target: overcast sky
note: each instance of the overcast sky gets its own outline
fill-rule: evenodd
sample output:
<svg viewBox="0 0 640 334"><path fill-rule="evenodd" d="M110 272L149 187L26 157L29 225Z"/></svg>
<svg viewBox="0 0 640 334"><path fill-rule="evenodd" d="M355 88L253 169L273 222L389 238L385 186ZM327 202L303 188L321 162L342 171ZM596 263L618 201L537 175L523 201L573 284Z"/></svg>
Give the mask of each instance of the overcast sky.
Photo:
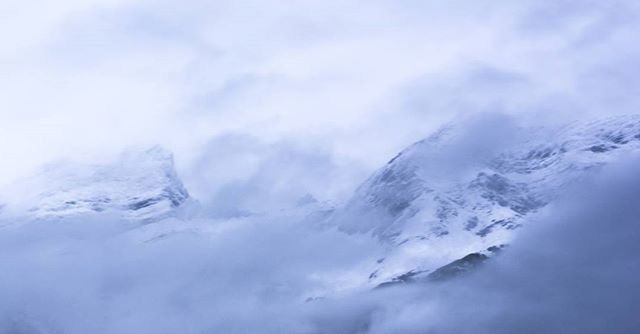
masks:
<svg viewBox="0 0 640 334"><path fill-rule="evenodd" d="M383 245L363 234L349 235L317 224L319 216L291 211L273 218L257 215L223 220L244 210L275 213L309 193L320 200L342 201L369 175L410 143L423 138L445 123L471 119L474 125L451 152L428 157L429 169L451 176L466 167L464 159L478 158L507 143L518 127L637 112L640 104L640 0L288 0L177 0L2 0L0 12L0 187L29 174L47 162L68 159L91 163L106 160L129 148L161 145L174 152L177 171L190 193L204 205L208 218L165 221L133 228L131 223L100 215L65 219L54 225L47 221L12 221L0 228L0 332L41 333L213 332L228 333L527 333L636 333L640 306L638 244L639 157L606 168L601 176L582 180L576 189L560 189L561 200L531 220L537 223L479 271L451 282L320 298L337 286L347 291L366 266L388 254Z"/></svg>
<svg viewBox="0 0 640 334"><path fill-rule="evenodd" d="M268 178L285 182L295 177L320 199L340 198L399 150L461 114L493 111L522 115L521 122L636 112L640 45L637 41L639 3L635 1L499 1L328 0L316 1L165 1L105 0L27 1L7 0L0 5L0 158L0 184L4 184L48 161L68 157L90 161L132 146L160 144L174 151L178 169L189 189L197 196L231 181L265 177L255 174L271 161L282 159L297 167L283 176L270 173Z"/></svg>

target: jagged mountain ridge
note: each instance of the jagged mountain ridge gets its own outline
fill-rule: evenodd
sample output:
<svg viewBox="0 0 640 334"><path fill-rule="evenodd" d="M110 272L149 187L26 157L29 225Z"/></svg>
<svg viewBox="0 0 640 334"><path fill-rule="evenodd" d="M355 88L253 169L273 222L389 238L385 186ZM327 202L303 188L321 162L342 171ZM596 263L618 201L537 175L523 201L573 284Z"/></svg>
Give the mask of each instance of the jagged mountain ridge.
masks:
<svg viewBox="0 0 640 334"><path fill-rule="evenodd" d="M376 285L402 277L410 277L417 280L471 254L490 256L487 250L508 243L527 217L552 202L561 188L572 183L608 162L623 158L626 154L640 150L640 116L625 116L589 122L580 122L552 129L528 129L518 130L525 135L510 144L498 143L512 136L496 137L485 145L466 145L476 140L477 134L468 137L464 126L449 126L404 150L360 186L346 206L335 211L329 219L347 233L371 233L388 245L387 255L369 267L370 283ZM14 188L14 192L5 193L3 214L9 213L30 218L45 219L103 212L111 213L128 220L151 222L173 215L191 199L175 172L171 154L158 147L148 150L127 152L111 163L99 165L67 164L51 165L41 173ZM162 228L141 238L147 240L167 234ZM462 149L463 154L450 152ZM169 225L166 230L172 231L174 227Z"/></svg>
<svg viewBox="0 0 640 334"><path fill-rule="evenodd" d="M75 162L64 162L48 165L36 175L16 183L4 190L1 202L5 204L5 211L12 216L34 219L49 219L99 213L111 214L123 219L137 221L153 221L171 216L190 198L188 193L175 171L172 153L158 146L143 150L130 150L121 154L113 161L102 164L86 164Z"/></svg>
<svg viewBox="0 0 640 334"><path fill-rule="evenodd" d="M451 150L469 149L460 142L473 143L475 134L468 138L466 126L448 126L431 136L408 147L361 185L344 208L337 210L332 219L341 229L349 233L370 233L388 245L388 255L371 266L370 283L377 284L390 281L411 273L428 273L473 253L481 253L493 246L508 244L517 230L531 213L537 212L555 199L560 190L610 162L623 158L627 153L640 151L640 115L631 115L577 123L554 128L518 129L519 136L506 136L497 140L514 139L512 143L503 145L490 142L484 154L476 154L474 143L464 157L457 157ZM470 155L474 163L459 168L456 164L466 164Z"/></svg>

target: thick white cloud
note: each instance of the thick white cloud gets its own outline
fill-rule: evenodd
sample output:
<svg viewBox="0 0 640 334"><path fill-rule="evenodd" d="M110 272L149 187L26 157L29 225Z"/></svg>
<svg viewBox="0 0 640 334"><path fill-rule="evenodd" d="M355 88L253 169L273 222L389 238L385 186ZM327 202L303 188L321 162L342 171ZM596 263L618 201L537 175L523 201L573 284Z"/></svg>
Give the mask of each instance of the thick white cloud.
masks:
<svg viewBox="0 0 640 334"><path fill-rule="evenodd" d="M478 113L480 133L501 126L495 138L483 137L490 145L511 127L494 113L517 114L516 122L535 123L606 114L638 112L640 3L630 0L545 1L467 0L439 1L400 0L346 1L222 1L69 0L63 1L3 1L0 7L0 186L50 160L64 158L94 161L129 146L161 144L175 152L178 170L193 195L201 199L209 214L226 217L243 210L266 211L291 206L309 193L320 200L342 199L374 169L411 142L421 138L445 122ZM304 303L311 291L323 291L328 277L334 283L363 261L371 262L380 250L371 240L318 229L313 223L295 218L250 218L240 221L206 220L186 223L184 231L141 245L128 223L88 219L47 224L28 222L20 226L3 226L0 236L0 332L122 333L127 332L324 333L523 332L534 327L542 332L628 332L639 324L628 311L637 309L636 225L638 180L632 166L612 174L620 177L582 192L596 195L566 200L548 223L475 276L443 286L356 294ZM602 328L601 315L618 327ZM459 151L445 159L458 166ZM569 330L562 326L566 316L575 322ZM553 302L537 304L530 301L541 296ZM475 155L487 147L468 145ZM558 219L569 222L559 228Z"/></svg>
<svg viewBox="0 0 640 334"><path fill-rule="evenodd" d="M562 194L563 198L529 224L515 242L475 271L452 280L439 283L420 283L370 291L346 289L335 294L337 288L350 288L359 264L377 259L383 250L371 239L318 228L313 219L257 217L237 220L166 221L141 227L99 217L5 225L0 230L0 333L200 333L204 332L333 334L440 333L635 333L640 323L637 314L640 304L637 278L640 273L638 229L640 179L637 174L638 161L636 157L621 165L609 165L601 176L591 178Z"/></svg>
<svg viewBox="0 0 640 334"><path fill-rule="evenodd" d="M4 2L0 9L3 43L0 47L0 101L1 156L7 161L0 169L1 185L46 161L63 157L90 159L133 145L163 144L175 152L179 168L190 188L197 188L198 176L192 174L210 142L222 136L251 136L259 146L295 141L301 147L320 148L329 161L347 161L330 173L343 183L349 178L349 184L331 189L352 188L372 170L409 143L421 138L454 115L486 111L526 114L530 120L573 117L577 114L633 112L637 103L636 89L638 5L631 1L582 1L447 1L313 1L295 2L273 1L102 1ZM225 169L225 157L220 155L209 168ZM343 190L315 195L342 196Z"/></svg>

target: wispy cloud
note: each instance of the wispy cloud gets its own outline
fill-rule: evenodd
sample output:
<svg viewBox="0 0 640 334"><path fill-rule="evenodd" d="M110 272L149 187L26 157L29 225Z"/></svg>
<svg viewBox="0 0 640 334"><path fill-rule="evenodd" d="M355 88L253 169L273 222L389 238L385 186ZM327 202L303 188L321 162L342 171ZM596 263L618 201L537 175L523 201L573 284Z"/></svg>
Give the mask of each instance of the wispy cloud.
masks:
<svg viewBox="0 0 640 334"><path fill-rule="evenodd" d="M15 18L3 21L3 31L11 32L2 48L2 133L12 141L1 144L0 151L14 164L3 167L5 181L40 163L61 156L77 156L114 152L132 144L163 144L176 151L179 168L189 170L199 148L218 136L230 134L247 135L269 142L291 141L323 146L332 159L353 158L370 171L409 143L420 138L457 114L489 110L513 113L565 115L587 113L633 112L636 104L634 71L638 51L633 40L639 8L630 1L598 2L450 2L376 1L365 4L328 1L290 4L246 1L235 3L189 1L178 6L167 2L95 2L48 4L45 11L28 10L28 4L16 3L3 5L6 16Z"/></svg>
<svg viewBox="0 0 640 334"><path fill-rule="evenodd" d="M343 199L372 171L413 141L423 138L443 123L465 116L477 120L477 132L490 132L496 136L459 144L469 150L442 157L458 167L462 153L480 154L514 131L509 117L528 125L598 115L638 112L639 6L635 1L451 1L377 0L364 3L352 1L110 1L10 2L0 4L0 157L0 186L24 175L46 161L62 158L89 160L113 154L128 146L161 144L174 151L179 174L210 215L221 217L292 206L309 193L319 200ZM309 333L527 332L630 332L639 325L631 312L638 309L633 277L637 277L635 227L638 181L631 166L626 166L565 200L505 254L476 275L444 286L360 293L304 302L310 291L323 291L325 277L343 277L347 286L351 269L375 257L381 249L371 240L317 228L315 221L293 218L203 220L194 231L157 235L162 241L141 244L129 238L131 224L90 219L53 224L29 223L0 232L0 258L4 266L0 279L0 331L92 333L142 332ZM206 234L223 223L237 223L226 232Z"/></svg>

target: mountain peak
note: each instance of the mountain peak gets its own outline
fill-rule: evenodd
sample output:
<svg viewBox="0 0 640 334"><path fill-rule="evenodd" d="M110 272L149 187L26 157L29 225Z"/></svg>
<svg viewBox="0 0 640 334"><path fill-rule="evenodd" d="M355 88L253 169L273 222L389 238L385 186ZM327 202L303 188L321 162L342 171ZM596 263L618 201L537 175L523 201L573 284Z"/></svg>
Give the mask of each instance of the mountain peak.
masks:
<svg viewBox="0 0 640 334"><path fill-rule="evenodd" d="M640 152L640 115L631 115L571 123L558 127L522 129L501 119L475 121L448 126L405 149L363 183L344 207L336 211L332 219L342 230L351 233L371 233L389 246L389 254L383 263L374 265L372 278L384 281L409 272L427 272L470 254L498 245L508 244L517 230L525 223L528 217L554 200L560 190L584 177L589 173L632 152Z"/></svg>
<svg viewBox="0 0 640 334"><path fill-rule="evenodd" d="M36 175L15 183L3 191L2 196L6 205L6 211L13 216L41 219L47 219L105 212L126 220L143 221L151 221L171 216L190 196L175 172L172 153L159 146L155 146L147 149L133 149L124 152L111 161L100 164L90 164L66 161L47 165Z"/></svg>

